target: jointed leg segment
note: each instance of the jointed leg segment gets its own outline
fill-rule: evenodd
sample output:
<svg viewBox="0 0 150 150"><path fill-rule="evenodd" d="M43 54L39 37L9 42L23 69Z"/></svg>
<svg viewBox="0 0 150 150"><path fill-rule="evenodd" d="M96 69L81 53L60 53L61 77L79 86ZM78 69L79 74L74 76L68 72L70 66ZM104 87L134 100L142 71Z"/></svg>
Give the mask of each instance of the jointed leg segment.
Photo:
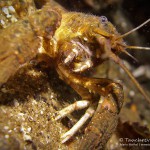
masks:
<svg viewBox="0 0 150 150"><path fill-rule="evenodd" d="M67 70L62 72L61 69L66 70L63 68L59 68L58 73L60 74L64 81L66 81L82 98L88 100L84 100L78 101L59 111L58 114L55 119L56 120L63 118L74 111L74 110L78 110L83 109L87 107L89 107L85 113L77 123L67 132L61 137L62 139L62 143L64 143L70 139L85 123L88 119L92 117L95 111L93 106L95 102L94 101L94 96L98 95L100 96L100 100L98 105L101 105L103 109L107 109L108 111L115 112L119 113L121 107L123 103L123 93L122 86L119 84L107 79L97 79L89 78L78 76L74 74L68 73ZM92 100L94 102L92 104ZM62 73L64 73L65 71L65 74Z"/></svg>
<svg viewBox="0 0 150 150"><path fill-rule="evenodd" d="M86 100L80 100L82 101L78 101L73 104L70 105L66 107L60 111L58 113L57 117L54 119L57 120L62 119L63 118L69 114L71 114L73 111L83 109L89 106L90 102Z"/></svg>
<svg viewBox="0 0 150 150"><path fill-rule="evenodd" d="M61 135L62 140L63 138L62 143L64 143L72 137L84 124L88 119L92 117L95 111L92 107L89 107L85 113L77 123L67 132L62 136Z"/></svg>

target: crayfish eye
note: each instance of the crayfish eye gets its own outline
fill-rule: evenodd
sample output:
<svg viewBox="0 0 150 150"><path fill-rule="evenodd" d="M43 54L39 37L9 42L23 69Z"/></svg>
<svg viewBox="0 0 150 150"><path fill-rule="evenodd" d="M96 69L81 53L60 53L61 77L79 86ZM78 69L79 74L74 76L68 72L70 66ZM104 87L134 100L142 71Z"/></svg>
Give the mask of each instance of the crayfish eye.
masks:
<svg viewBox="0 0 150 150"><path fill-rule="evenodd" d="M108 22L108 19L104 16L100 16L100 22L104 24Z"/></svg>

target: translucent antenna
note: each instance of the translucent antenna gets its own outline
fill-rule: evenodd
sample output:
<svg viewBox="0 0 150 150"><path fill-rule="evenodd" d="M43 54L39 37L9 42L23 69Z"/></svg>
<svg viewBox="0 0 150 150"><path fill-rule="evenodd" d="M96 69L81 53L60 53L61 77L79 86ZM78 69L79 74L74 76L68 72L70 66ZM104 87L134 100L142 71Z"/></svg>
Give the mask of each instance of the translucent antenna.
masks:
<svg viewBox="0 0 150 150"><path fill-rule="evenodd" d="M149 19L137 27L126 33L120 36L115 40L117 40L121 38L123 38L128 35L132 33L142 27L149 22L150 22L150 19Z"/></svg>
<svg viewBox="0 0 150 150"><path fill-rule="evenodd" d="M123 52L130 57L137 62L139 61L133 56L131 54L124 50Z"/></svg>
<svg viewBox="0 0 150 150"><path fill-rule="evenodd" d="M135 84L137 88L138 88L141 93L150 104L150 99L147 94L146 94L144 90L138 82L131 73L126 66L121 63L119 64L121 67L128 75Z"/></svg>
<svg viewBox="0 0 150 150"><path fill-rule="evenodd" d="M129 49L142 50L150 50L150 47L146 47L134 46L126 46L125 48Z"/></svg>
<svg viewBox="0 0 150 150"><path fill-rule="evenodd" d="M112 59L118 64L119 64L120 67L125 71L136 86L141 93L150 104L150 98L149 97L141 86L132 74L128 69L122 62L119 58L120 57L118 57L114 55L110 58Z"/></svg>

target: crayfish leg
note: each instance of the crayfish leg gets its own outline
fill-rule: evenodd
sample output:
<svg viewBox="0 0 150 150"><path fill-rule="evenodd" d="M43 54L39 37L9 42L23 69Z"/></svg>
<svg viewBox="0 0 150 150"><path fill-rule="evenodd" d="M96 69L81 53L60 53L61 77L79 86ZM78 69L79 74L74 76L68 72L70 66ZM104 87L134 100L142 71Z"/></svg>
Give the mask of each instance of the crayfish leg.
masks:
<svg viewBox="0 0 150 150"><path fill-rule="evenodd" d="M74 134L78 132L81 127L85 124L88 119L92 117L95 111L93 107L89 107L86 111L85 113L80 119L71 129L61 136L62 140L62 143L64 143L70 139Z"/></svg>
<svg viewBox="0 0 150 150"><path fill-rule="evenodd" d="M55 120L58 120L63 118L69 114L71 114L73 111L83 109L89 106L90 102L87 100L80 100L82 101L78 101L72 104L57 112L58 115L55 117Z"/></svg>
<svg viewBox="0 0 150 150"><path fill-rule="evenodd" d="M75 102L76 103L72 104L58 112L58 115L55 120L61 119L62 118L76 110L82 109L88 107L87 111L85 113L77 123L67 132L61 137L62 139L62 143L68 142L67 141L71 138L72 138L75 133L84 125L86 121L92 117L95 111L95 106L100 106L100 104L105 111L106 109L108 113L114 113L117 115L119 113L123 103L123 91L122 86L118 83L113 82L112 80L106 79L98 79L86 77L84 77L78 74L72 73L65 67L61 65L57 68L58 75L59 74L61 79L63 80L68 84L81 96L83 100ZM105 121L100 119L101 122ZM109 122L109 118L108 120L105 122Z"/></svg>

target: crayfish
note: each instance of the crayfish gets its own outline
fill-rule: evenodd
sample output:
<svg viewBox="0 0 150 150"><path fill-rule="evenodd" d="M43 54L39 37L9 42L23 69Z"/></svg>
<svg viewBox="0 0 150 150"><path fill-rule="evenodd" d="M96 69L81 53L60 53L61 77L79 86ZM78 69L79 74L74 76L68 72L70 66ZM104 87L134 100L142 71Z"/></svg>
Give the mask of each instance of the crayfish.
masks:
<svg viewBox="0 0 150 150"><path fill-rule="evenodd" d="M66 10L58 8L57 6L49 7L52 4L48 4L36 12L32 15L21 20L16 23L9 26L0 33L0 42L3 47L0 53L0 81L2 85L16 72L21 65L31 60L38 52L47 54L51 62L51 66L55 68L60 78L73 88L81 97L82 99L57 112L55 119L56 120L63 118L74 111L88 107L85 113L77 123L67 132L62 137L62 143L64 143L70 139L83 125L88 119L92 117L98 104L98 109L104 110L114 115L118 115L123 104L124 99L123 88L121 84L105 78L91 78L89 75L90 70L108 60L113 61L121 67L129 76L146 99L150 102L149 98L136 80L119 57L119 53L124 53L132 57L125 49L150 49L146 47L129 46L124 42L123 38L149 22L149 19L139 26L131 31L122 35L119 34L114 26L109 22L105 16L96 16L82 13L72 12L67 12ZM99 118L96 121L101 122L101 114L98 114ZM3 36L3 32L9 32L9 35ZM5 64L9 65L10 70L5 68ZM103 134L101 132L99 138L102 138ZM108 121L108 126L111 126L111 122ZM92 134L97 132L95 128ZM9 44L7 39L10 39ZM42 17L40 19L36 16ZM17 28L21 25L20 29Z"/></svg>

